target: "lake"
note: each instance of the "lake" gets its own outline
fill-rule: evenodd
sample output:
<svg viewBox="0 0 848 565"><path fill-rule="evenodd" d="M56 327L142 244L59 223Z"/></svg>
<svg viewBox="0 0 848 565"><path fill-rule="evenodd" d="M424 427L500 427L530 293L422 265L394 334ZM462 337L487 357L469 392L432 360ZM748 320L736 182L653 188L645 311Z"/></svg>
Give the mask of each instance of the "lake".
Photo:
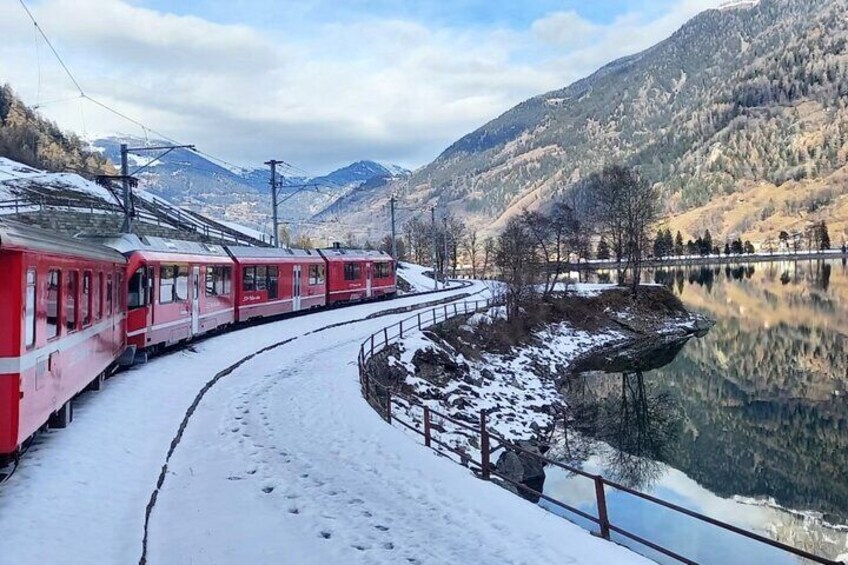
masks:
<svg viewBox="0 0 848 565"><path fill-rule="evenodd" d="M641 359L589 370L570 380L567 386L571 419L553 452L561 460L690 509L828 558L848 554L848 315L848 267L840 260L656 270L648 278L673 290L690 309L700 311L717 321L708 335L649 354ZM611 522L702 563L799 563L798 558L613 490L607 500ZM548 468L545 493L594 514L595 498L591 481ZM638 551L662 562L673 562L641 547Z"/></svg>

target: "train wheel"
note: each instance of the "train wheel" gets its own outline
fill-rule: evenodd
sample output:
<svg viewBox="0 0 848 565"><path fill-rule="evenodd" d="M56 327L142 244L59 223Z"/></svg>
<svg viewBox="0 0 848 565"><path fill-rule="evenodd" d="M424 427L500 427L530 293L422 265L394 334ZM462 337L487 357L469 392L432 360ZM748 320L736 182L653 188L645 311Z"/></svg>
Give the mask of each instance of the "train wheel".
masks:
<svg viewBox="0 0 848 565"><path fill-rule="evenodd" d="M73 402L70 400L62 406L57 412L50 416L48 423L50 428L57 429L62 429L67 427L73 420Z"/></svg>

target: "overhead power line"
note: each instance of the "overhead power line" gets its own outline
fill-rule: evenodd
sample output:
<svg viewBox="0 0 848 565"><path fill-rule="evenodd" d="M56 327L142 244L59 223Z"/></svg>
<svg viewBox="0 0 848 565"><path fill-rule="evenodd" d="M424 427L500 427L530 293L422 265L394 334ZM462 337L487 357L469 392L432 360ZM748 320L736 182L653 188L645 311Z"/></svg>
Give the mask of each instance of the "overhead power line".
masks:
<svg viewBox="0 0 848 565"><path fill-rule="evenodd" d="M87 100L101 108L141 128L146 138L148 137L148 132L167 142L177 145L184 145L183 143L152 128L132 117L87 94L68 66L62 58L26 4L24 0L18 0L37 31L44 40L70 80L79 93L79 98ZM194 148L195 152L209 159L232 169L244 169L244 167L236 165L226 160L201 150ZM307 171L284 161L279 162L288 168L310 177ZM60 99L40 104L40 106L65 101L70 99Z"/></svg>

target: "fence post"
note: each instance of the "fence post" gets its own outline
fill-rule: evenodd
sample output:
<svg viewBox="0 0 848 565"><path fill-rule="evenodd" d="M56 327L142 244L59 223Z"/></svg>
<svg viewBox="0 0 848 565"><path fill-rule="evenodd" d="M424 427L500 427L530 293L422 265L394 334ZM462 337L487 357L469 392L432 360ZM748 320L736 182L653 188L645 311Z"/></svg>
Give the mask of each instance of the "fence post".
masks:
<svg viewBox="0 0 848 565"><path fill-rule="evenodd" d="M402 340L403 336L403 321L400 321L399 326L399 336Z"/></svg>
<svg viewBox="0 0 848 565"><path fill-rule="evenodd" d="M597 502L600 531L600 535L603 539L610 540L610 526L607 511L604 483L601 476L595 476L595 487Z"/></svg>
<svg viewBox="0 0 848 565"><path fill-rule="evenodd" d="M448 318L448 307L446 303L444 306L444 310L445 320L449 319Z"/></svg>
<svg viewBox="0 0 848 565"><path fill-rule="evenodd" d="M373 357L374 353L374 334L372 334L370 338L370 345L371 357Z"/></svg>
<svg viewBox="0 0 848 565"><path fill-rule="evenodd" d="M430 414L430 410L428 406L424 406L424 431L425 447L431 447L431 431Z"/></svg>
<svg viewBox="0 0 848 565"><path fill-rule="evenodd" d="M490 479L490 463L489 442L489 438L486 421L486 414L484 410L481 410L480 417L481 449L481 465L482 477L485 481Z"/></svg>
<svg viewBox="0 0 848 565"><path fill-rule="evenodd" d="M417 324L419 331L422 329L421 326L421 315L419 312L417 315Z"/></svg>
<svg viewBox="0 0 848 565"><path fill-rule="evenodd" d="M455 303L453 304L454 316L458 315L457 304Z"/></svg>
<svg viewBox="0 0 848 565"><path fill-rule="evenodd" d="M436 312L436 308L435 308L432 310L433 324L436 324L437 318Z"/></svg>
<svg viewBox="0 0 848 565"><path fill-rule="evenodd" d="M387 394L386 415L386 419L387 423L391 424L392 412L392 397L390 388L386 388Z"/></svg>
<svg viewBox="0 0 848 565"><path fill-rule="evenodd" d="M384 332L384 342L385 346L388 346L388 336L387 327L384 327L383 334Z"/></svg>

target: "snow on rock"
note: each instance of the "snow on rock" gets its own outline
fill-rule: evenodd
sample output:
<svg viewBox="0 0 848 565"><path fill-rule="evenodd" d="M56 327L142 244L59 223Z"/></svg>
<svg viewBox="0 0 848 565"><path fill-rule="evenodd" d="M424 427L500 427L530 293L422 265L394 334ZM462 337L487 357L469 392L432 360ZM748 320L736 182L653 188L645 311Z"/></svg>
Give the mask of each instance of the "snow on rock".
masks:
<svg viewBox="0 0 848 565"><path fill-rule="evenodd" d="M18 196L19 191L34 184L79 192L114 204L114 196L106 189L74 173L50 173L30 167L9 159L0 157L0 200L13 199Z"/></svg>
<svg viewBox="0 0 848 565"><path fill-rule="evenodd" d="M377 564L414 563L641 563L647 561L618 546L599 539L492 484L475 479L468 470L434 454L384 422L361 397L355 361L360 343L372 332L410 315L404 312L370 319L366 316L427 299L410 297L386 303L359 305L248 328L208 339L109 380L104 392L82 395L72 427L41 435L12 479L0 488L0 561L24 565L47 563L135 563L140 558L145 508L182 417L202 386L218 372L259 348L290 338L297 339L253 358L217 383L202 400L172 458L150 522L148 563L228 563ZM349 319L356 321L340 327L329 327Z"/></svg>

